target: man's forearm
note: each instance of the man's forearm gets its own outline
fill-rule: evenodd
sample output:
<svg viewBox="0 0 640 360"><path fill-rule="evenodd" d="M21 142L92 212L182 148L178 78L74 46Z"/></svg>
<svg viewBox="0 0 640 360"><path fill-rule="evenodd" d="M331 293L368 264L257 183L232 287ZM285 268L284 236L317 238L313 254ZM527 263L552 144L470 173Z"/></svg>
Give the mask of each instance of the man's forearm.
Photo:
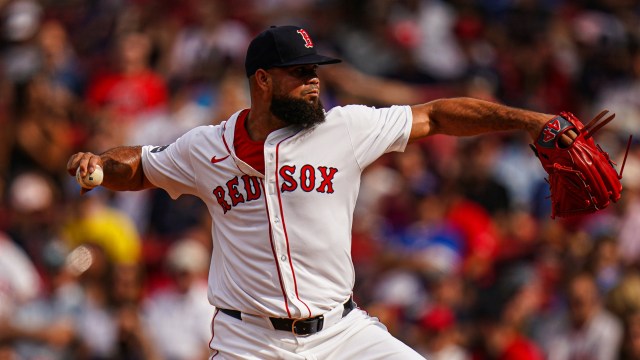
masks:
<svg viewBox="0 0 640 360"><path fill-rule="evenodd" d="M552 115L521 109L514 108L482 100L470 98L453 98L436 100L428 103L412 107L414 118L414 127L411 134L411 139L414 140L431 134L444 134L458 136L470 136L490 132L510 130L523 130L528 132L532 138L536 137L545 123L551 119Z"/></svg>
<svg viewBox="0 0 640 360"><path fill-rule="evenodd" d="M128 191L140 190L154 187L148 180L144 174L142 166L141 155L142 146L124 146L111 149L99 155L88 152L82 152L72 155L67 165L67 169L70 175L75 175L77 169L82 176L92 172L98 166L103 167L104 177L101 185L109 189L119 191Z"/></svg>
<svg viewBox="0 0 640 360"><path fill-rule="evenodd" d="M103 186L112 190L122 191L125 190L140 190L150 187L145 185L145 178L142 167L141 156L141 146L129 146L127 147L118 147L108 150L100 155L103 164L104 176Z"/></svg>

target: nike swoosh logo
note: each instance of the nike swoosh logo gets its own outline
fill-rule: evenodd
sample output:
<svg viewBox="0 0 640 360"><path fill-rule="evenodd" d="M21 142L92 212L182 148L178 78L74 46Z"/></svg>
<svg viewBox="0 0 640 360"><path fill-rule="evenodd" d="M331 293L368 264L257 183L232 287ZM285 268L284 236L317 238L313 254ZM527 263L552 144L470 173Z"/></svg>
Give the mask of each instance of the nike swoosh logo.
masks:
<svg viewBox="0 0 640 360"><path fill-rule="evenodd" d="M220 158L216 158L216 156L213 156L211 159L211 163L213 164L223 161L230 156L228 154L227 156Z"/></svg>

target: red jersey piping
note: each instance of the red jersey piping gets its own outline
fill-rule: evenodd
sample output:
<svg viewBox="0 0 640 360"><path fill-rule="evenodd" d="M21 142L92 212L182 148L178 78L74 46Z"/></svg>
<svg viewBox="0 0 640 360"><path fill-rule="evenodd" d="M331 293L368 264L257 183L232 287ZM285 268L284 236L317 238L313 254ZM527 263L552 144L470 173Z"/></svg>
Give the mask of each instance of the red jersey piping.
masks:
<svg viewBox="0 0 640 360"><path fill-rule="evenodd" d="M212 344L212 342L214 338L215 333L214 330L214 322L219 310L217 307L212 318L211 323L211 338L209 342L209 348L213 351L215 351L215 355L214 353L211 357L212 358L218 355L220 351L213 349Z"/></svg>
<svg viewBox="0 0 640 360"><path fill-rule="evenodd" d="M272 222L268 221L269 227L269 233L270 243L277 271L281 289L288 317L291 318L291 314L289 310L288 301L284 287L283 280L274 246L272 232L271 223ZM259 179L263 194L264 194L263 198L265 203L265 208L267 213L267 217L269 220L269 211L266 200L267 194L264 184L263 180Z"/></svg>
<svg viewBox="0 0 640 360"><path fill-rule="evenodd" d="M288 234L286 228L285 220L283 212L283 208L280 189L279 184L279 176L278 172L279 166L279 150L280 144L291 137L295 135L295 133L279 142L276 146L276 171L275 175L276 183L276 191L278 195L278 198L280 210L280 214L287 247L287 252L289 259L289 263L291 270L294 282L294 287L297 299L306 307L309 313L309 317L311 317L311 311L309 307L305 302L301 300L298 293L297 282L291 256Z"/></svg>

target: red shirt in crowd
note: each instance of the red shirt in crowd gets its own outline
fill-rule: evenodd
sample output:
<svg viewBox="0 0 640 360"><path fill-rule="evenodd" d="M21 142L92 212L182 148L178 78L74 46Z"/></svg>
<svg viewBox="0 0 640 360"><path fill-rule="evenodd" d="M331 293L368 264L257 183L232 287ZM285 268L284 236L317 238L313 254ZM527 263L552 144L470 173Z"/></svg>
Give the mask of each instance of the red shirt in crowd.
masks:
<svg viewBox="0 0 640 360"><path fill-rule="evenodd" d="M146 70L132 75L128 75L117 73L110 74L99 77L90 85L87 96L87 100L90 106L97 108L109 108L114 111L115 115L123 117L131 117L152 109L161 105L165 105L169 99L168 90L164 79L150 70Z"/></svg>

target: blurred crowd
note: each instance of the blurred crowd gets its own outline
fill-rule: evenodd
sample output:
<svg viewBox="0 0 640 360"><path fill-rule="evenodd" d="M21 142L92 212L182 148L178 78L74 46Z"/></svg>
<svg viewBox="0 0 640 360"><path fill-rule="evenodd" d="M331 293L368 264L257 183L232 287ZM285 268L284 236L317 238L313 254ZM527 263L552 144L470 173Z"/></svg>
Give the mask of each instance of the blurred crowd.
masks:
<svg viewBox="0 0 640 360"><path fill-rule="evenodd" d="M409 145L403 154L387 154L364 171L354 222L352 250L357 279L354 297L359 306L383 321L394 335L431 359L514 359L587 360L640 359L640 141L640 2L631 0L239 0L0 0L0 359L205 359L213 310L206 300L206 280L211 250L210 217L199 199L184 196L174 202L162 190L114 193L98 187L84 196L66 169L67 158L78 150L98 153L117 145L168 144L192 127L219 123L248 105L248 85L243 70L245 49L253 36L270 25L296 24L307 28L321 51L343 58L345 63L320 68L325 108L354 103L378 106L421 103L442 97L469 96L549 113L569 110L586 122L605 107L618 116L595 137L620 167L629 135L634 135L624 170L622 200L595 214L567 219L550 219L549 189L544 173L529 147L527 134L512 132L465 138L437 136Z"/></svg>

